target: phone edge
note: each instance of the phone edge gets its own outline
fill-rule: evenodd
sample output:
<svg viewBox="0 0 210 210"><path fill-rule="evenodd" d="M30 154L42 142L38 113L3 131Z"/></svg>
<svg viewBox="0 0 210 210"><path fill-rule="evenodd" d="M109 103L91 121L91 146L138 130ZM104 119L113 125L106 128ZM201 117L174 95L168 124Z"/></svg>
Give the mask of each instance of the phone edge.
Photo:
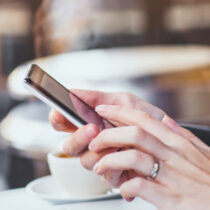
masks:
<svg viewBox="0 0 210 210"><path fill-rule="evenodd" d="M27 78L24 78L24 82L23 84L25 88L26 86L26 90L27 89L31 92L32 92L34 96L35 96L42 101L52 108L56 109L58 111L69 121L77 127L79 128L80 127L86 125L82 123L75 119L68 113L63 109L60 107L52 100L46 95L42 94L42 92L37 89L34 88L26 79Z"/></svg>

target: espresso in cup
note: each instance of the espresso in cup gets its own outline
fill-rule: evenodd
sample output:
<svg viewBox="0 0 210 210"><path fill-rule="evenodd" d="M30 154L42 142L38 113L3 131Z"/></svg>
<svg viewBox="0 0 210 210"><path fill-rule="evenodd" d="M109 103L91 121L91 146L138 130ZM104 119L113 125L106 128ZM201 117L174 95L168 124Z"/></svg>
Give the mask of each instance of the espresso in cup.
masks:
<svg viewBox="0 0 210 210"><path fill-rule="evenodd" d="M58 154L58 157L61 158L72 158L72 157L67 155L63 153Z"/></svg>
<svg viewBox="0 0 210 210"><path fill-rule="evenodd" d="M51 173L58 185L68 194L70 198L81 198L94 196L99 195L105 193L108 189L109 191L110 187L102 181L100 176L96 175L94 172L90 171L87 170L82 167L80 163L80 159L76 157L72 157L68 156L61 152L54 152L48 154L48 162Z"/></svg>

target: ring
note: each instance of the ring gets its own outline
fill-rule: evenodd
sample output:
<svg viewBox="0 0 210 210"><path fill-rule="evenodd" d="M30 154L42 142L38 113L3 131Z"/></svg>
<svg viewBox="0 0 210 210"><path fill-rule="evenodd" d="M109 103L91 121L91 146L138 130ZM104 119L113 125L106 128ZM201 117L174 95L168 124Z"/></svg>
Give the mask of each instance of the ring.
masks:
<svg viewBox="0 0 210 210"><path fill-rule="evenodd" d="M155 179L157 176L160 168L160 164L159 161L155 160L154 163L153 168L149 176L145 178L147 178L147 180L151 181Z"/></svg>

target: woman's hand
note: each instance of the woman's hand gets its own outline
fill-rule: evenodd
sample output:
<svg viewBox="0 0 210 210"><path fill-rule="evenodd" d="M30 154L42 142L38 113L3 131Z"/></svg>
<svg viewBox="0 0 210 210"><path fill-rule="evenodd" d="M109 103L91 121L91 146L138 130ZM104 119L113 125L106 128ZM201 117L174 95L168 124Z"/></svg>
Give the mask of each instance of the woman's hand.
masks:
<svg viewBox="0 0 210 210"><path fill-rule="evenodd" d="M63 147L65 153L72 156L81 156L81 162L84 167L88 169L92 169L96 162L102 157L106 154L115 151L112 149L108 149L97 153L89 151L86 149L89 144L93 138L97 136L99 132L98 127L92 124L84 126L78 129L62 116L61 114L54 110L52 110L49 117L52 125L56 130L60 131L71 132L75 132L69 136L65 143ZM141 110L148 113L156 119L158 120L162 120L164 116L164 112L161 110L142 100L131 94L127 93L107 93L95 91L77 90L70 90L80 98L85 101L88 105L95 109L96 106L101 104L118 105L130 108L137 109ZM116 126L120 126L124 125L124 123L112 121Z"/></svg>
<svg viewBox="0 0 210 210"><path fill-rule="evenodd" d="M103 118L125 124L126 126L116 128L106 129L96 136L89 146L90 150L97 153L105 150L109 148L129 148L122 151L108 154L101 158L93 168L96 173L105 177L106 181L115 186L119 186L122 194L125 199L130 200L137 196L141 197L146 200L151 202L160 209L181 210L191 209L200 210L209 209L210 203L210 148L188 131L182 128L166 115L161 122L153 118L150 114L131 108L119 106L110 106L104 105L96 107L96 110ZM160 168L156 179L152 181L147 180L153 168L155 160L158 160Z"/></svg>

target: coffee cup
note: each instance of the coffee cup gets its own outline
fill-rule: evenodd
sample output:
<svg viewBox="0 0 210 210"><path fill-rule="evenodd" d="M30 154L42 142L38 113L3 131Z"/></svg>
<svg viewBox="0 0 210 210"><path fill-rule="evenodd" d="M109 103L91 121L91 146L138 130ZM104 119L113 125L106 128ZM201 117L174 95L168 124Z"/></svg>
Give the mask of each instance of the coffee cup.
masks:
<svg viewBox="0 0 210 210"><path fill-rule="evenodd" d="M74 198L81 198L94 196L98 195L103 194L108 190L110 189L110 187L102 181L101 177L97 175L93 172L83 168L80 163L80 159L77 157L70 157L61 152L52 152L48 154L48 162L51 173L53 177L57 183L65 192L69 197Z"/></svg>

